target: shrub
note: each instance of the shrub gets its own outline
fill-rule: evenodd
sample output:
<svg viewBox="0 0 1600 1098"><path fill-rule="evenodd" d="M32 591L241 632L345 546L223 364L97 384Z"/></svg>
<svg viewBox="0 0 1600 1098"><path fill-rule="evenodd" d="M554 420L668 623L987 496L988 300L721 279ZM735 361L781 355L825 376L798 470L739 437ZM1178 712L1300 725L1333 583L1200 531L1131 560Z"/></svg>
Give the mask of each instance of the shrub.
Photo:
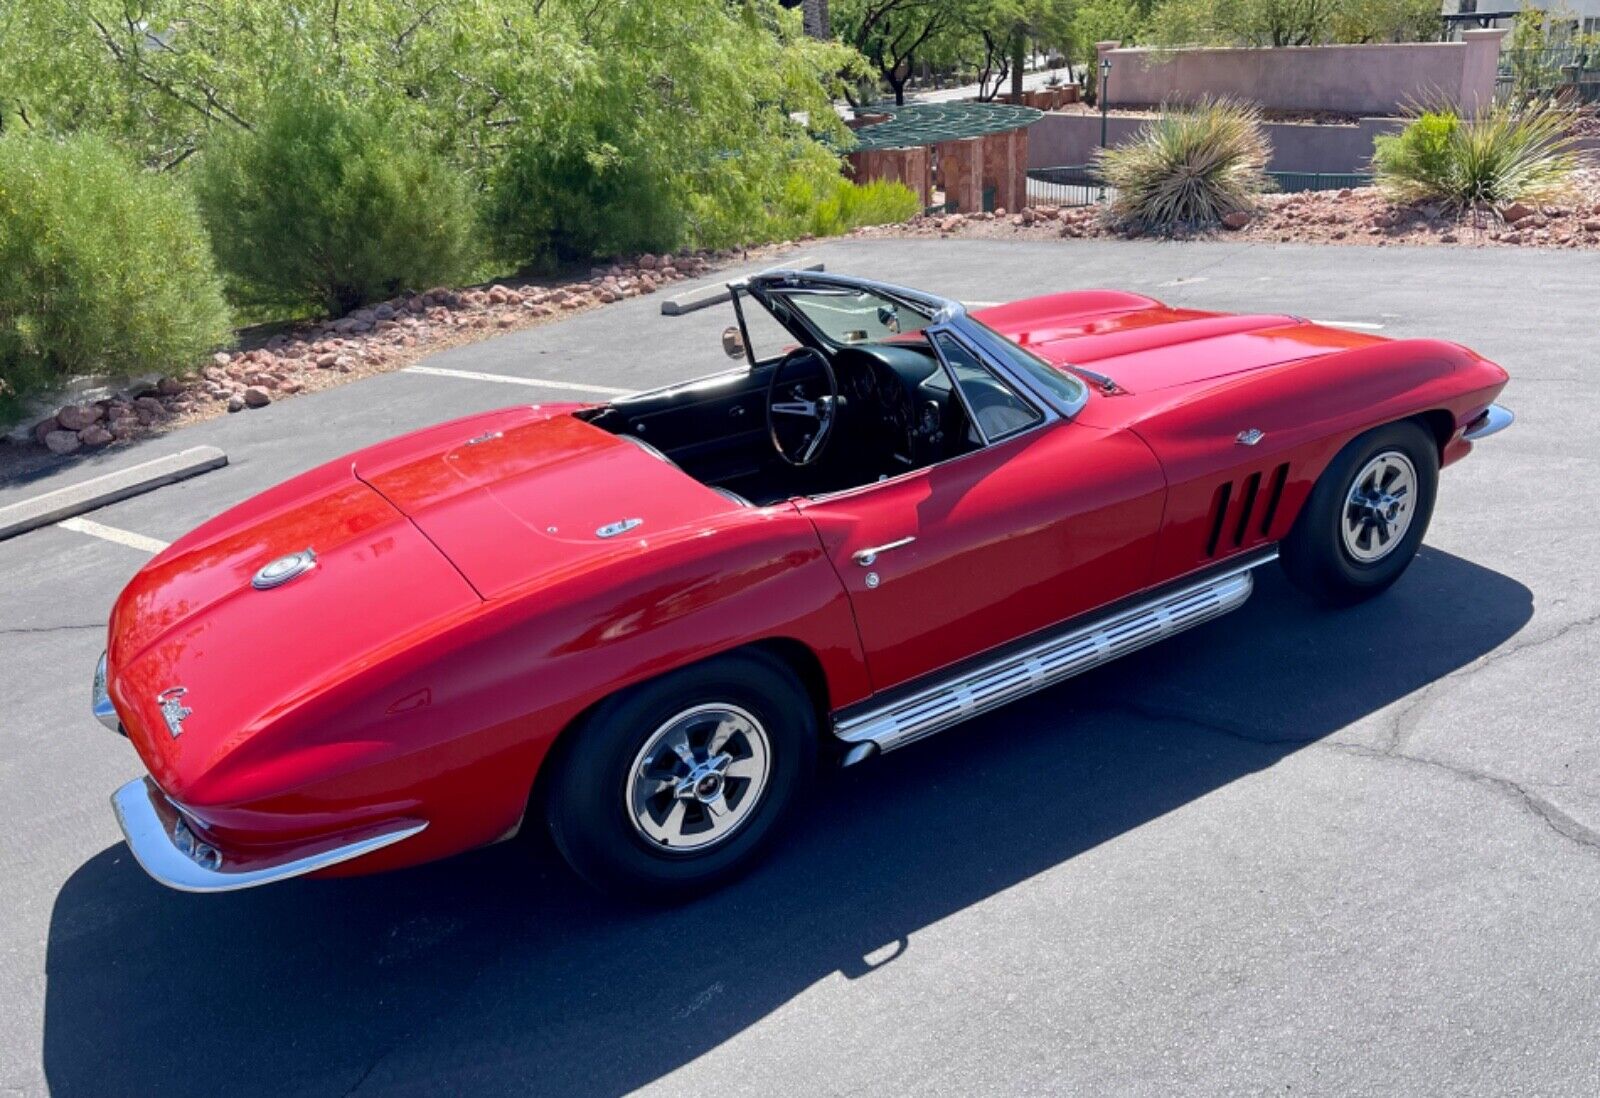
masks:
<svg viewBox="0 0 1600 1098"><path fill-rule="evenodd" d="M471 273L475 262L476 216L473 196L462 175L405 128L403 116L369 114L310 91L288 86L271 101L255 130L231 132L207 149L197 183L202 209L232 293L243 304L293 310L313 305L336 315L405 289L458 280Z"/></svg>
<svg viewBox="0 0 1600 1098"><path fill-rule="evenodd" d="M1224 99L1206 99L1192 107L1162 108L1161 114L1126 143L1097 153L1098 172L1115 191L1111 209L1123 220L1144 228L1168 231L1182 224L1214 222L1230 213L1252 209L1259 195L1271 186L1264 170L1272 152L1255 107Z"/></svg>
<svg viewBox="0 0 1600 1098"><path fill-rule="evenodd" d="M61 142L31 135L0 138L0 415L8 419L19 411L18 397L78 373L179 372L231 334L229 316L205 231L189 194L172 178L141 170L100 139L84 135Z"/></svg>
<svg viewBox="0 0 1600 1098"><path fill-rule="evenodd" d="M786 181L778 206L773 236L792 237L807 233L818 237L840 235L860 226L905 221L922 210L917 194L899 182L878 179L859 185L834 174L819 182L800 174L794 174Z"/></svg>
<svg viewBox="0 0 1600 1098"><path fill-rule="evenodd" d="M1425 110L1397 134L1376 137L1373 168L1376 184L1390 200L1402 203L1439 202L1458 210L1501 205L1518 200L1540 201L1558 197L1570 189L1573 173L1580 164L1575 138L1568 133L1568 114L1545 104L1517 108L1498 104L1479 118L1463 120L1447 107Z"/></svg>

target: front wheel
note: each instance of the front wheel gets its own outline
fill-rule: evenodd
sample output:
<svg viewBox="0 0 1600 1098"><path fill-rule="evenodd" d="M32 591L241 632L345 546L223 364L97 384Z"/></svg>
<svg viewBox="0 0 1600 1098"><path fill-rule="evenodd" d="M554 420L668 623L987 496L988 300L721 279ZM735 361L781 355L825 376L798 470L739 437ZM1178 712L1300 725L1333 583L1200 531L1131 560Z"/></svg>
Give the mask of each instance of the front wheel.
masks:
<svg viewBox="0 0 1600 1098"><path fill-rule="evenodd" d="M806 691L784 665L760 652L731 654L663 676L608 699L575 729L554 763L546 809L551 835L567 861L584 879L608 892L665 901L710 889L748 867L764 849L811 775L818 752L815 713Z"/></svg>
<svg viewBox="0 0 1600 1098"><path fill-rule="evenodd" d="M1436 495L1439 456L1433 436L1418 424L1408 421L1381 426L1354 439L1336 456L1316 484L1280 548L1282 566L1292 582L1325 603L1346 606L1378 594L1395 582L1413 559L1428 527Z"/></svg>

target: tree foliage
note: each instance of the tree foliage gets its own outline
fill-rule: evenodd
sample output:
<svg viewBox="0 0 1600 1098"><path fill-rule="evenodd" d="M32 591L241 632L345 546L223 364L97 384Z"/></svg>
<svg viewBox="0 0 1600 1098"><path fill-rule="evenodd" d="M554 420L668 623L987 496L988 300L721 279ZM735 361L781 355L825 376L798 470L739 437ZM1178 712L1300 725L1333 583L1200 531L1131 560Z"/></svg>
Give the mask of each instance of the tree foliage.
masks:
<svg viewBox="0 0 1600 1098"><path fill-rule="evenodd" d="M478 235L473 199L464 179L439 153L415 141L403 118L364 113L315 87L286 83L264 107L252 129L227 131L211 141L197 177L197 192L221 264L238 299L252 305L299 310L310 304L337 315L408 288L419 289L468 277L475 265Z"/></svg>
<svg viewBox="0 0 1600 1098"><path fill-rule="evenodd" d="M192 166L226 135L259 129L280 87L311 86L370 116L404 127L404 142L442 155L488 198L492 227L507 234L499 253L517 263L602 251L646 240L661 246L716 243L758 236L770 223L770 202L791 175L837 172L837 158L813 138L844 133L829 99L840 78L863 73L861 59L844 46L805 37L799 11L786 11L774 0L629 0L297 0L28 0L0 15L0 130L104 133L152 167ZM643 228L627 223L634 202L644 216ZM559 209L537 208L559 194Z"/></svg>
<svg viewBox="0 0 1600 1098"><path fill-rule="evenodd" d="M62 141L39 135L10 135L0 140L0 421L11 417L25 393L79 373L179 372L228 335L229 318L206 236L189 195L176 181L139 170L132 160L100 139L85 134Z"/></svg>
<svg viewBox="0 0 1600 1098"><path fill-rule="evenodd" d="M1436 38L1440 28L1438 0L1163 0L1146 15L1140 37L1158 45L1236 45L1272 47L1424 40Z"/></svg>

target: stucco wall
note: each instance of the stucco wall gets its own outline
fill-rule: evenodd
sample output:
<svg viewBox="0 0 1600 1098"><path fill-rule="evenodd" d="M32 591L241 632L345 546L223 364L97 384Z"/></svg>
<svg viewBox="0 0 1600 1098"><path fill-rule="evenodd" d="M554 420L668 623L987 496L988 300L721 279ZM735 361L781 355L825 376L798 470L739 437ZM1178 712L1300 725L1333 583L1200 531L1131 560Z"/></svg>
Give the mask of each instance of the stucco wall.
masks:
<svg viewBox="0 0 1600 1098"><path fill-rule="evenodd" d="M1268 168L1273 171L1342 173L1367 171L1375 135L1400 129L1401 121L1393 118L1365 118L1356 125L1331 125L1268 123L1265 127L1274 152ZM1091 115L1050 113L1032 124L1028 132L1029 168L1088 164L1100 141L1100 117ZM1112 114L1107 121L1108 143L1114 145L1131 137L1146 118Z"/></svg>
<svg viewBox="0 0 1600 1098"><path fill-rule="evenodd" d="M1111 61L1106 100L1111 105L1145 105L1223 95L1254 101L1266 108L1371 115L1396 114L1415 102L1444 97L1459 104L1469 113L1493 101L1495 71L1503 30L1470 30L1457 42L1266 48L1183 49L1163 51L1111 48L1101 50Z"/></svg>

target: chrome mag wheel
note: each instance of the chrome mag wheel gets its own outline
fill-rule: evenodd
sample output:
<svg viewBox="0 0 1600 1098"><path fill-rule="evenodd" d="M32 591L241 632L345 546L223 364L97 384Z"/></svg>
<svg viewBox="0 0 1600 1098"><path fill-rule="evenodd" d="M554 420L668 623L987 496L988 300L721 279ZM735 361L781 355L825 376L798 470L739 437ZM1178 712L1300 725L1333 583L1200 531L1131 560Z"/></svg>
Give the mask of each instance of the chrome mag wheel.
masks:
<svg viewBox="0 0 1600 1098"><path fill-rule="evenodd" d="M624 793L629 817L638 833L653 847L674 852L703 852L727 840L752 816L767 789L772 752L767 731L755 716L734 704L714 703L695 706L671 717L651 734L633 760Z"/></svg>
<svg viewBox="0 0 1600 1098"><path fill-rule="evenodd" d="M1399 450L1386 450L1371 458L1356 475L1347 494L1340 529L1345 550L1352 560L1362 564L1373 564L1383 559L1402 543L1413 518L1417 495L1417 472L1411 460Z"/></svg>

